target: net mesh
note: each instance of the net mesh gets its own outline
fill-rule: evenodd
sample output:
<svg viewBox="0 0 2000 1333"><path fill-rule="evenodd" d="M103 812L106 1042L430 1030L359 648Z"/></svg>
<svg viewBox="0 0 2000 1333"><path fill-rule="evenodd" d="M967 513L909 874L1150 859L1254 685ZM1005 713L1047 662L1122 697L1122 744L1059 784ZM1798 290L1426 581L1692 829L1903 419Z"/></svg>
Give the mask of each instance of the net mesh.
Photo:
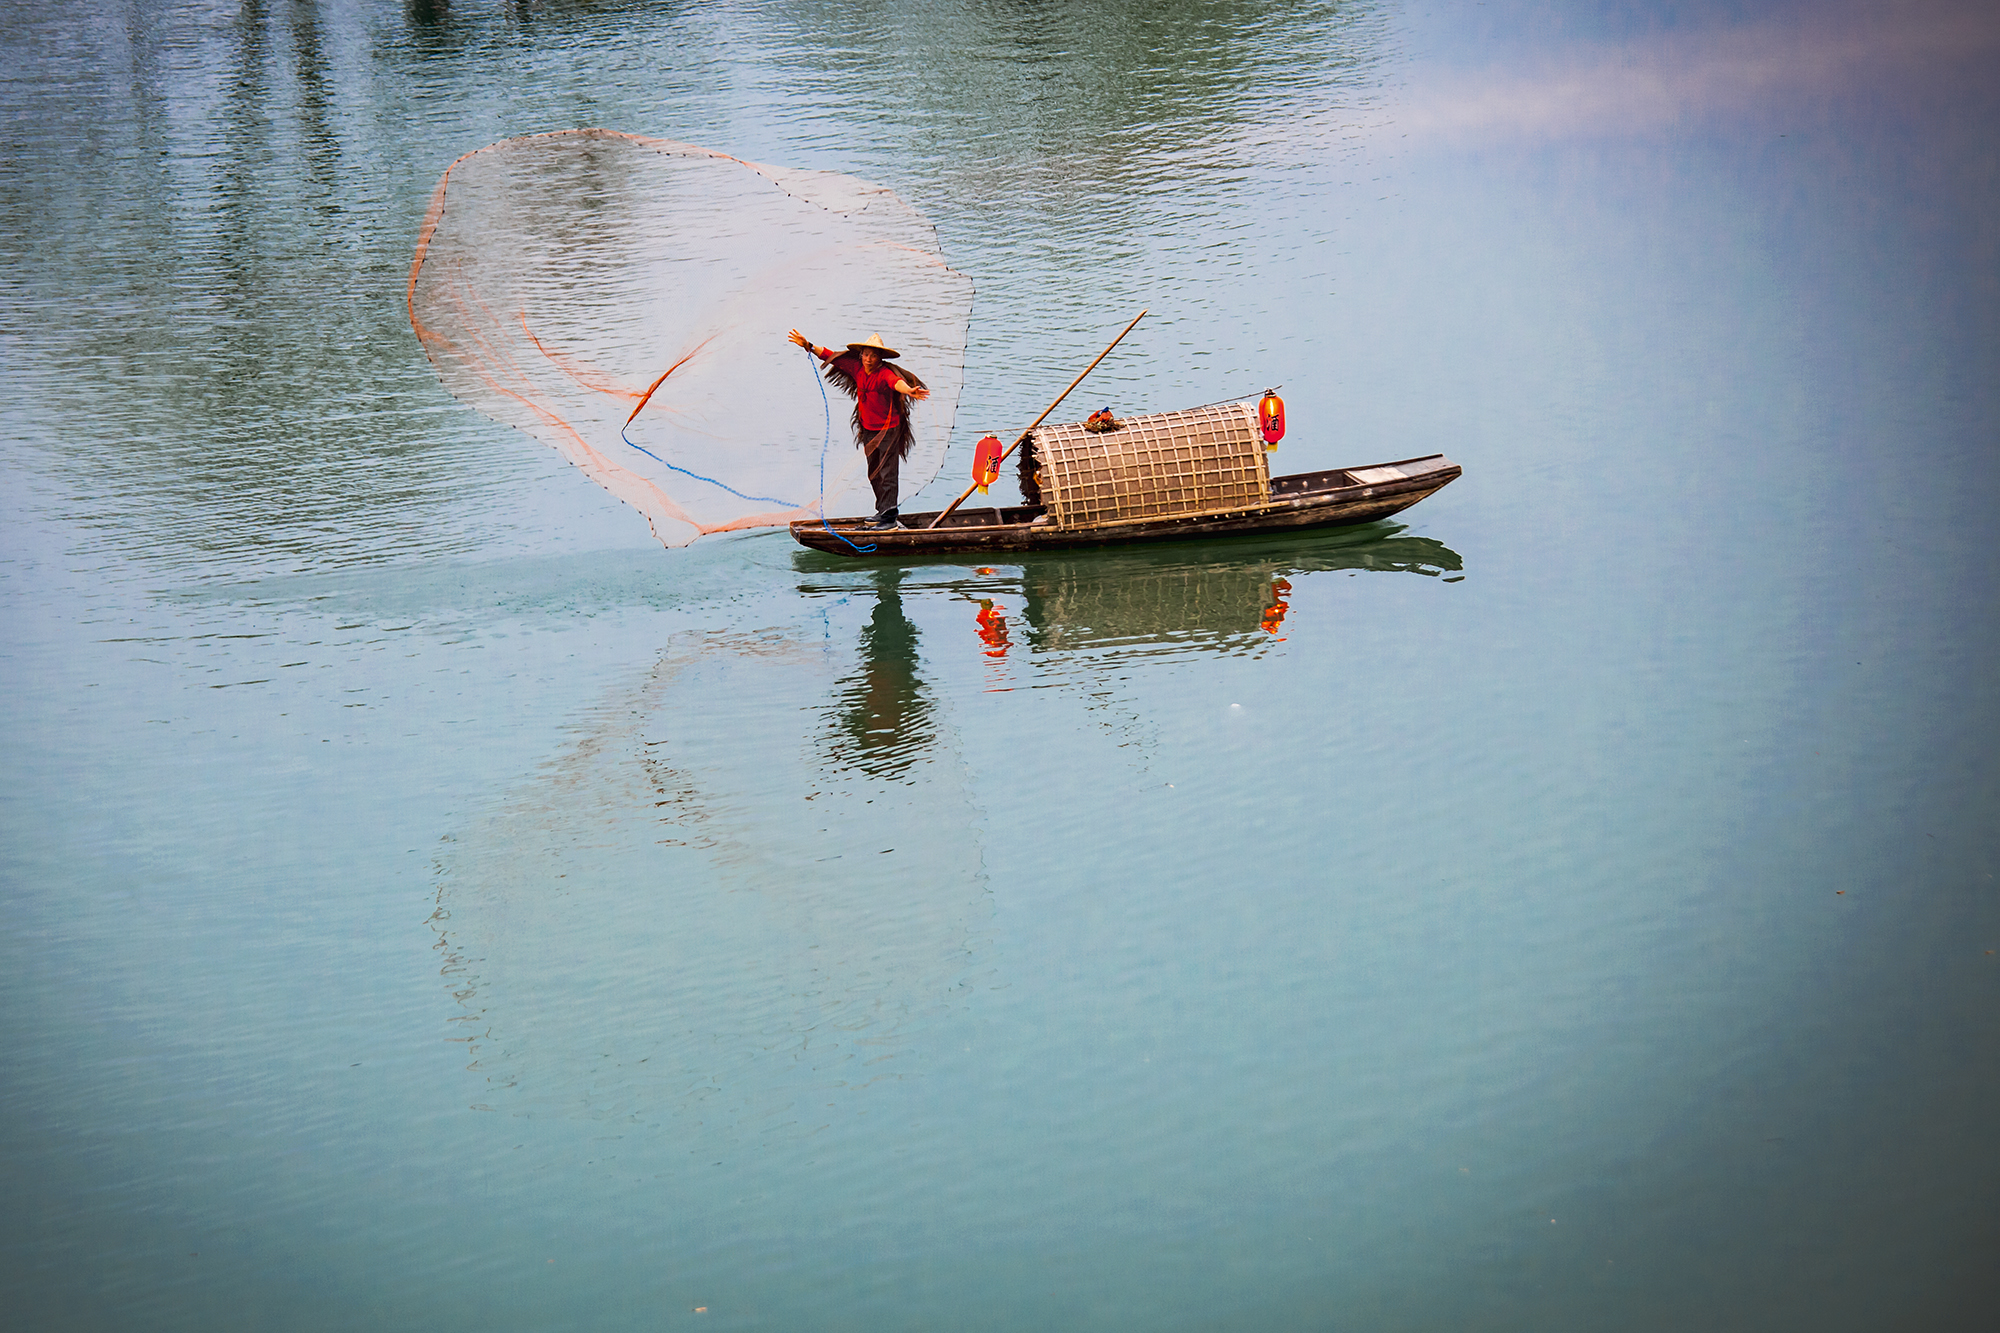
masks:
<svg viewBox="0 0 2000 1333"><path fill-rule="evenodd" d="M551 446L606 490L642 512L663 544L676 547L708 534L872 507L863 459L837 416L830 437L809 357L784 338L792 326L835 347L880 329L932 392L911 415L916 440L900 474L905 495L922 488L941 467L959 394L972 283L943 262L931 224L889 190L845 175L773 168L680 143L593 128L509 139L456 160L437 185L412 261L407 296L410 321L448 391L486 414Z"/></svg>
<svg viewBox="0 0 2000 1333"><path fill-rule="evenodd" d="M1124 418L1116 430L1100 434L1087 431L1081 423L1044 427L1036 432L1034 443L1044 500L1056 523L1065 528L1083 529L1139 520L1225 513L1263 505L1269 501L1268 467L1253 402L1247 401Z"/></svg>

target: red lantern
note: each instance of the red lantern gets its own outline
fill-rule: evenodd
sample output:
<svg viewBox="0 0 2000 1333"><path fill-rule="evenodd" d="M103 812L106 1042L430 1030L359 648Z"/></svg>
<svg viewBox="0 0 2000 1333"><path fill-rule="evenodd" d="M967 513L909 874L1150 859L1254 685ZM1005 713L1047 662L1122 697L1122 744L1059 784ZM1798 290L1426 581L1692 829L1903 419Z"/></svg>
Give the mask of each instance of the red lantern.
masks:
<svg viewBox="0 0 2000 1333"><path fill-rule="evenodd" d="M996 437L989 435L979 440L976 446L972 472L973 482L983 494L998 477L1003 450L1001 443Z"/></svg>
<svg viewBox="0 0 2000 1333"><path fill-rule="evenodd" d="M1259 403L1258 412L1260 431L1268 449L1274 448L1285 432L1284 403L1273 389L1267 389Z"/></svg>

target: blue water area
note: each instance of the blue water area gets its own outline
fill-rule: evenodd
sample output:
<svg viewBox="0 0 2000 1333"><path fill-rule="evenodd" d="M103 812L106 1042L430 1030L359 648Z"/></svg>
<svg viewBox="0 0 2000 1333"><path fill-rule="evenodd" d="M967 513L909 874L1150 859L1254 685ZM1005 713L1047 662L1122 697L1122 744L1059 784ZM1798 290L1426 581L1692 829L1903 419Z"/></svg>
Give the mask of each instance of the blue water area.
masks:
<svg viewBox="0 0 2000 1333"><path fill-rule="evenodd" d="M1982 1327L2000 1294L2000 818L1995 772L2000 383L2000 27L1980 5L1504 3L815 4L21 3L0 27L5 519L1 526L0 1283L11 1327L42 1329L1954 1329ZM1392 521L1314 534L1023 556L874 561L805 552L781 529L724 534L675 551L558 454L447 394L409 326L404 289L423 210L449 162L507 136L595 124L883 184L934 224L945 259L976 286L950 456L913 508L956 495L980 434L1017 432L1140 307L1153 311L1063 412L1165 410L1283 387L1291 422L1273 469L1298 472L1445 452L1464 477ZM744 385L816 452L828 427L808 365L792 381Z"/></svg>

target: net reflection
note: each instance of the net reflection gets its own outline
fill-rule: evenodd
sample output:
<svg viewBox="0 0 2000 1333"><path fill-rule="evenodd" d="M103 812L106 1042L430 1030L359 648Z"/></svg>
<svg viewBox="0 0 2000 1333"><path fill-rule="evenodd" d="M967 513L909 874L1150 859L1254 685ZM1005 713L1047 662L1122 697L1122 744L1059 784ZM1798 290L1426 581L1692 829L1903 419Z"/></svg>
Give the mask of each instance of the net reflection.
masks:
<svg viewBox="0 0 2000 1333"><path fill-rule="evenodd" d="M841 657L802 625L714 631L677 639L642 680L612 692L578 721L574 740L488 813L455 833L439 863L437 946L471 1068L486 1079L479 1104L496 1111L671 1123L713 1147L816 1132L852 1113L860 1087L906 1075L913 1043L932 1021L967 1002L989 969L979 962L990 914L979 833L963 767L917 672L915 629L902 612L893 576L871 606L812 607L818 630L835 622L864 645L862 668L842 674Z"/></svg>

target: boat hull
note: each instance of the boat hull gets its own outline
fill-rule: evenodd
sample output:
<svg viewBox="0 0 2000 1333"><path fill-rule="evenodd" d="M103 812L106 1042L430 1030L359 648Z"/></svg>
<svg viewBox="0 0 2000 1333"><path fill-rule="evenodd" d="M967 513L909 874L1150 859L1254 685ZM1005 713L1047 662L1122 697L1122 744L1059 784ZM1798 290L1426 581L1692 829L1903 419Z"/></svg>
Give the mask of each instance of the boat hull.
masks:
<svg viewBox="0 0 2000 1333"><path fill-rule="evenodd" d="M1273 478L1268 503L1227 513L1139 520L1084 529L1066 529L1033 521L1044 513L1039 507L960 509L934 529L935 512L903 515L904 527L876 530L861 518L793 522L790 533L802 545L832 554L873 558L913 555L1055 550L1283 532L1366 523L1389 517L1423 500L1462 474L1459 466L1438 455L1392 463Z"/></svg>

